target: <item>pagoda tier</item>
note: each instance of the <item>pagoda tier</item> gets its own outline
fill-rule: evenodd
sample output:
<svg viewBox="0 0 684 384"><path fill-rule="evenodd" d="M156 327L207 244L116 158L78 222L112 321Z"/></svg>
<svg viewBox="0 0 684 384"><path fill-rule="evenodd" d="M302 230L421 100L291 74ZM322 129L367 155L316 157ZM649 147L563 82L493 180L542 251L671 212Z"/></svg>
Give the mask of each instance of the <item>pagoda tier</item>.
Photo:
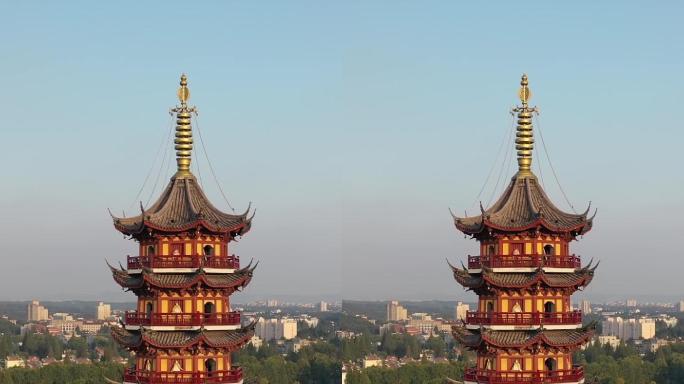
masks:
<svg viewBox="0 0 684 384"><path fill-rule="evenodd" d="M462 344L472 350L485 352L500 351L509 351L512 347L518 351L527 351L532 352L542 350L557 350L570 352L590 340L595 332L593 324L583 328L567 330L550 330L542 329L522 331L513 330L501 331L486 329L475 331L458 326L452 326L454 337Z"/></svg>
<svg viewBox="0 0 684 384"><path fill-rule="evenodd" d="M229 244L250 230L253 216L248 208L243 214L235 215L222 212L210 203L190 169L192 154L192 136L191 117L196 109L187 105L189 94L186 76L182 75L178 94L180 105L171 110L176 116L175 142L177 169L166 188L154 204L136 216L119 218L112 215L114 228L138 242L139 256L126 258L127 268L108 266L116 283L137 296L136 310L125 313L123 326L112 328L112 336L119 344L135 353L135 366L126 369L123 379L124 384L244 384L242 369L233 363L231 354L249 342L254 335L254 323L244 326L240 313L231 309L230 295L248 286L258 263L240 268L240 258L229 252Z"/></svg>
<svg viewBox="0 0 684 384"><path fill-rule="evenodd" d="M148 269L144 269L139 273L132 274L124 269L118 269L110 266L114 279L123 288L135 291L145 291L171 289L188 289L192 288L201 289L219 289L231 293L248 285L252 278L254 270L257 265L251 266L251 264L246 267L231 273L208 273L201 269L195 272L183 273L163 273L153 272Z"/></svg>
<svg viewBox="0 0 684 384"><path fill-rule="evenodd" d="M537 110L527 105L530 94L527 77L523 75L520 92L522 106L515 108L518 118L516 137L516 147L518 158L518 170L500 198L488 209L481 208L481 215L466 217L457 217L452 214L456 228L479 241L480 256L469 256L468 267L459 268L450 265L455 281L478 295L477 309L466 313L464 324L453 328L454 338L463 346L478 353L475 366L466 370L463 381L468 384L483 383L498 384L549 383L584 384L583 368L573 365L573 353L594 335L594 325L582 326L582 312L573 309L570 295L591 283L598 264L589 263L583 267L579 256L570 253L570 243L592 229L594 216L588 218L589 208L581 214L564 213L551 202L531 170L533 147L532 116Z"/></svg>
<svg viewBox="0 0 684 384"><path fill-rule="evenodd" d="M237 330L213 331L204 330L190 331L154 331L143 329L136 331L131 331L121 327L112 327L112 335L117 342L128 349L136 351L144 351L160 349L184 349L188 350L193 349L219 349L225 352L231 352L241 348L251 339L254 334L254 329L255 323Z"/></svg>
<svg viewBox="0 0 684 384"><path fill-rule="evenodd" d="M163 193L155 203L147 209L141 208L141 215L125 218L113 217L115 228L126 235L139 237L150 231L173 234L186 231L193 231L200 228L210 233L229 233L233 236L242 235L248 232L251 226L252 217L249 217L249 207L242 215L234 215L221 212L211 204L205 195L194 176L190 175L172 178Z"/></svg>
<svg viewBox="0 0 684 384"><path fill-rule="evenodd" d="M538 232L542 230L552 233L566 233L574 236L584 234L592 229L593 217L588 217L590 206L583 214L571 214L562 211L553 204L545 193L534 175L515 175L507 188L497 202L485 211L481 206L481 215L461 218L454 216L454 223L459 230L466 234L478 237L487 236L490 231L517 233L532 230Z"/></svg>
<svg viewBox="0 0 684 384"><path fill-rule="evenodd" d="M593 266L590 264L586 266L567 273L560 272L554 273L545 272L542 268L538 268L535 272L527 273L503 272L494 272L490 269L485 267L479 273L471 273L465 268L461 269L453 266L451 266L455 280L464 287L472 290L479 294L485 294L493 290L520 289L530 290L531 289L537 290L541 287L548 288L561 288L573 291L586 287L593 280L594 272L598 265Z"/></svg>

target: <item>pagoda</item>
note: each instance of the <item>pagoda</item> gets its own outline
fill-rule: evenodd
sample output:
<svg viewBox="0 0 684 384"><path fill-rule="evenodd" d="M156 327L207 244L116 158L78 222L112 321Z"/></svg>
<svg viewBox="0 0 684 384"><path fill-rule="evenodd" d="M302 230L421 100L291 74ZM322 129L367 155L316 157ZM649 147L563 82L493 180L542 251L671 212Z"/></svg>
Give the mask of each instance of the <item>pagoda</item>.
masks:
<svg viewBox="0 0 684 384"><path fill-rule="evenodd" d="M492 206L485 209L480 205L480 215L468 217L454 217L455 228L480 242L480 255L468 257L467 266L457 267L451 266L455 280L479 296L476 310L467 314L464 324L453 327L453 335L461 344L477 353L476 366L465 370L464 383L585 383L583 368L573 364L572 353L589 340L594 332L594 325L582 326L582 312L572 309L571 294L587 286L592 280L596 266L582 266L580 257L570 252L570 243L592 229L593 216L588 218L589 208L582 214L567 213L556 207L546 194L531 169L532 155L534 141L532 118L537 109L527 105L531 96L527 76L523 74L519 94L522 105L512 111L517 114L516 143L518 170L501 196Z"/></svg>
<svg viewBox="0 0 684 384"><path fill-rule="evenodd" d="M230 253L229 243L249 231L252 219L249 215L249 207L244 214L235 215L222 212L209 201L190 169L193 145L191 120L197 109L186 104L190 94L186 76L182 75L178 92L180 105L170 110L176 116L175 143L177 170L156 202L133 217L113 217L114 228L138 243L139 256L128 256L126 269L110 267L115 282L138 297L136 311L127 312L123 324L112 329L112 336L119 344L135 353L135 365L124 372L124 383L173 383L177 384L214 383L243 383L242 369L232 363L231 353L248 343L254 334L254 323L243 327L240 313L231 310L230 295L249 284L256 266L248 265L241 268L239 257Z"/></svg>

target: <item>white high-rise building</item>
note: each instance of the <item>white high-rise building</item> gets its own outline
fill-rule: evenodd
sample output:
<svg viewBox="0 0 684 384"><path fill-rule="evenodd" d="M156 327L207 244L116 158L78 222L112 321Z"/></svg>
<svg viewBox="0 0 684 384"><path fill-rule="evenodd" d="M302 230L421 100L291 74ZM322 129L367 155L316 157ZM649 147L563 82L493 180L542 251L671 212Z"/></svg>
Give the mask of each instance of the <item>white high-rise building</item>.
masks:
<svg viewBox="0 0 684 384"><path fill-rule="evenodd" d="M27 316L27 320L30 322L41 321L45 321L49 319L49 314L47 308L43 307L37 300L33 300L29 305L28 303L27 312L28 312Z"/></svg>
<svg viewBox="0 0 684 384"><path fill-rule="evenodd" d="M328 307L326 302L325 301L321 301L320 304L320 312L326 312L328 311Z"/></svg>
<svg viewBox="0 0 684 384"><path fill-rule="evenodd" d="M678 308L679 312L684 312L684 300L683 300L679 302Z"/></svg>
<svg viewBox="0 0 684 384"><path fill-rule="evenodd" d="M606 336L616 336L622 340L641 339L650 339L655 337L655 319L651 318L628 319L624 319L620 317L607 317L602 323L602 334Z"/></svg>
<svg viewBox="0 0 684 384"><path fill-rule="evenodd" d="M586 300L582 300L581 303L581 310L583 313L584 314L591 314L592 312L591 305L590 301Z"/></svg>
<svg viewBox="0 0 684 384"><path fill-rule="evenodd" d="M294 319L285 318L279 319L269 319L259 318L255 328L255 335L265 341L284 339L289 340L295 338L297 335L297 321Z"/></svg>
<svg viewBox="0 0 684 384"><path fill-rule="evenodd" d="M99 302L97 308L97 319L100 320L105 320L111 316L111 305L109 304L104 304L103 302Z"/></svg>
<svg viewBox="0 0 684 384"><path fill-rule="evenodd" d="M390 301L387 306L387 321L400 321L408 319L408 313L406 309L400 305L398 301Z"/></svg>
<svg viewBox="0 0 684 384"><path fill-rule="evenodd" d="M459 301L456 306L455 309L455 319L458 321L465 321L466 319L467 313L470 309L469 305L463 303Z"/></svg>

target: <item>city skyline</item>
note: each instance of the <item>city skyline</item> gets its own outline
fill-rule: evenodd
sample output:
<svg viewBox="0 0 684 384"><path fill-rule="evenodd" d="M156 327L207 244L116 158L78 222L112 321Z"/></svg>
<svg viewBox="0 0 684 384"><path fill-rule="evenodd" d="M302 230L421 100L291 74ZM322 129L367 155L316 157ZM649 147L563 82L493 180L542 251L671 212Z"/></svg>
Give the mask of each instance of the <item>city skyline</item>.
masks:
<svg viewBox="0 0 684 384"><path fill-rule="evenodd" d="M684 89L684 81L675 70L684 63L680 24L673 21L683 6L669 3L648 10L628 2L615 14L615 4L549 5L539 3L525 10L508 3L490 10L485 21L467 15L485 12L480 6L431 2L428 7L401 3L388 8L364 4L293 6L271 3L270 11L258 14L250 4L202 6L187 10L140 5L135 13L111 4L97 10L73 5L16 5L2 27L7 58L0 64L6 89L0 99L8 110L5 134L8 184L0 193L0 231L11 266L0 272L0 300L69 299L124 301L128 295L115 289L103 260L122 263L136 248L113 232L107 209L134 215L172 176L155 163L155 152L169 131L168 108L174 106L175 79L185 71L193 83L193 103L201 106L199 123L212 164L232 206L240 213L253 201L256 230L235 248L243 258L259 260L258 276L243 297L267 297L278 292L296 297L385 300L434 299L472 301L473 294L455 288L445 258L457 263L477 251L470 241L456 236L447 208L477 212L480 199L486 207L498 176L497 147L513 128L508 111L516 101L517 79L526 71L534 88L531 103L542 110L538 121L560 182L578 212L590 202L599 209L594 232L573 246L584 259L601 259L600 276L577 299L659 297L661 280L668 279L675 293L684 289L676 268L658 268L658 274L643 274L654 265L678 265L677 218L684 213L681 192L684 188L679 145L684 136L677 114ZM197 159L211 200L229 211L203 157ZM569 210L546 162L543 169L548 193L563 209ZM479 200L478 192L493 162L496 172ZM151 168L153 181L138 199L134 198ZM503 169L498 192L513 173ZM520 20L540 21L520 32ZM472 32L480 35L479 44L463 38ZM638 236L640 241L626 241L626 234ZM151 18L159 28L146 28ZM187 29L175 28L181 18Z"/></svg>

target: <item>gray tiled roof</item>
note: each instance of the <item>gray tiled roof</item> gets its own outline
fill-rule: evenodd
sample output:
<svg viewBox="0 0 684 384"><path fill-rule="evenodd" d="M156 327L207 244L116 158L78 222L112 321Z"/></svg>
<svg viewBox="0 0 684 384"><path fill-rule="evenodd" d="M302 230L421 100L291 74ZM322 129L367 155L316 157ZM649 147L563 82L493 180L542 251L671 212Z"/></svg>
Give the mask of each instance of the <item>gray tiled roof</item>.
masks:
<svg viewBox="0 0 684 384"><path fill-rule="evenodd" d="M231 273L206 273L201 269L195 272L187 273L155 273L148 269L143 269L141 273L134 274L130 274L125 270L109 266L115 281L124 288L135 289L144 287L146 284L158 288L187 288L199 284L211 288L237 288L244 287L250 283L253 273L258 263L252 266L251 263L247 266Z"/></svg>
<svg viewBox="0 0 684 384"><path fill-rule="evenodd" d="M583 344L593 336L595 324L592 324L586 327L578 329L558 330L550 330L540 329L524 331L496 331L488 329L484 329L477 331L468 330L460 326L452 326L454 338L464 345L471 348L476 348L483 344L503 348L513 348L528 347L534 345L543 345L553 347L566 347L579 345Z"/></svg>
<svg viewBox="0 0 684 384"><path fill-rule="evenodd" d="M237 215L225 213L213 206L204 193L194 176L190 175L186 177L173 177L164 191L155 203L150 207L143 210L139 215L125 218L113 217L115 228L125 234L134 235L142 232L146 227L163 232L178 232L202 226L210 231L222 233L231 232L240 235L249 231L251 224L251 217L248 217L249 208L242 214Z"/></svg>
<svg viewBox="0 0 684 384"><path fill-rule="evenodd" d="M563 212L553 204L534 175L526 176L515 176L497 202L477 216L463 217L454 217L455 226L461 231L467 234L476 234L488 228L504 231L520 231L538 227L542 227L555 232L573 232L578 235L588 232L592 226L593 217L588 217L589 207L583 214L574 214Z"/></svg>
<svg viewBox="0 0 684 384"><path fill-rule="evenodd" d="M578 288L586 286L592 281L597 264L593 266L590 264L582 268L577 269L573 272L545 272L540 268L532 272L523 273L513 272L494 272L490 269L484 267L480 273L471 273L465 268L459 268L451 266L455 280L466 288L475 289L482 287L489 286L504 288L524 288L533 286L539 284L550 287L557 288Z"/></svg>
<svg viewBox="0 0 684 384"><path fill-rule="evenodd" d="M181 347L188 347L201 344L211 347L220 348L236 349L249 341L254 334L254 323L248 326L235 330L207 331L208 330L186 331L154 331L145 329L132 331L118 326L112 328L112 337L125 347L133 349L146 345L160 348Z"/></svg>

